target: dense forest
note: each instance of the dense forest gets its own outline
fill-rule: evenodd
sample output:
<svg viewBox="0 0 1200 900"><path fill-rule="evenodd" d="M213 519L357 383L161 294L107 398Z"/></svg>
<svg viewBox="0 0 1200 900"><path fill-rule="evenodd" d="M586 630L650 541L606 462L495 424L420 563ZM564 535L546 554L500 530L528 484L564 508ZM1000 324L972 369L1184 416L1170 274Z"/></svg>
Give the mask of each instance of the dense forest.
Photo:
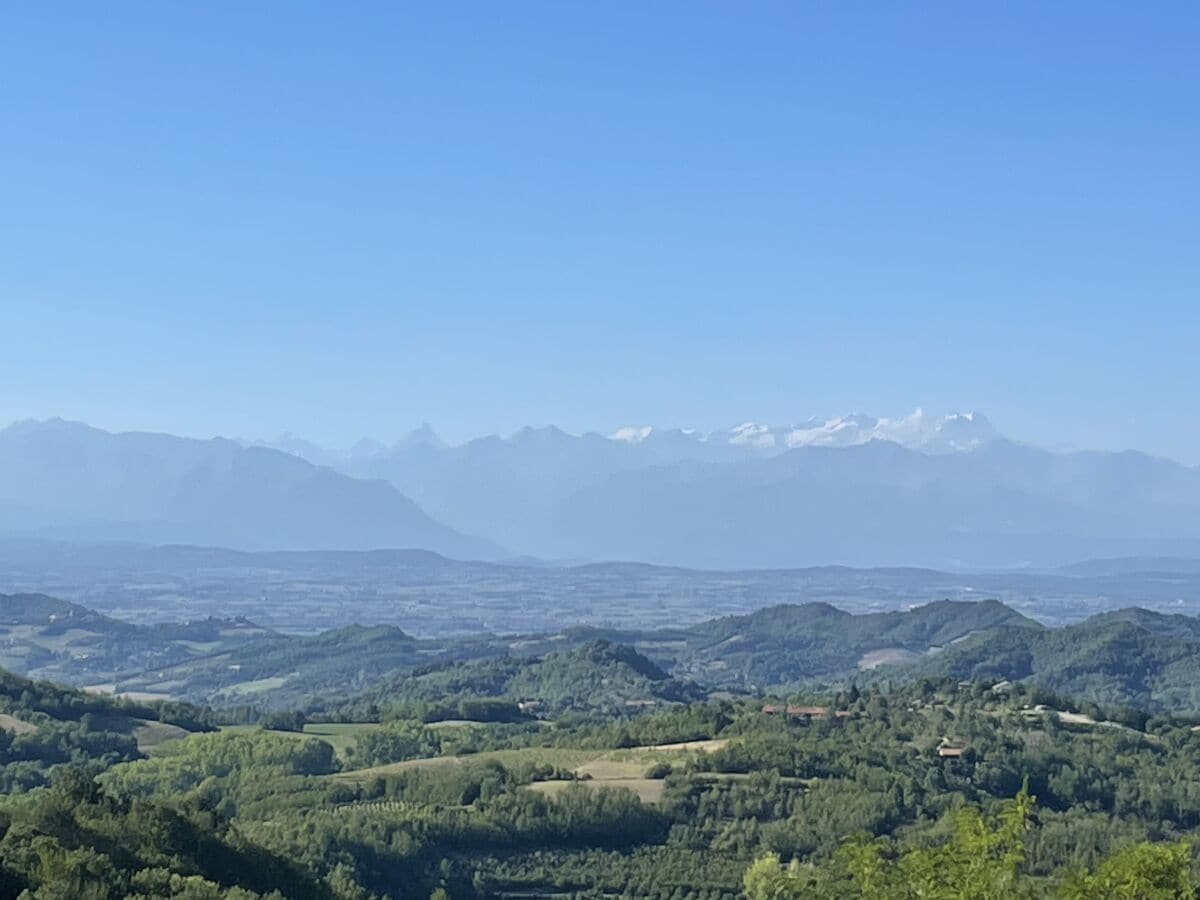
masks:
<svg viewBox="0 0 1200 900"><path fill-rule="evenodd" d="M1059 629L1046 629L998 603L935 603L906 612L853 616L823 604L774 607L671 632L628 633L578 628L556 636L428 643L393 628L346 628L300 639L263 633L248 622L213 621L154 630L174 642L161 661L248 680L216 691L213 705L114 698L0 672L0 898L325 898L642 897L657 898L1193 896L1193 839L1200 829L1200 742L1192 684L1200 626L1188 618L1130 609ZM7 607L10 648L103 634L99 646L157 653L147 630L29 594ZM275 689L288 669L313 675L312 687Z"/></svg>
<svg viewBox="0 0 1200 900"><path fill-rule="evenodd" d="M0 887L6 897L50 898L427 898L636 896L665 898L1193 896L1192 838L1200 826L1200 738L1187 721L1072 702L1045 689L1018 683L928 679L904 685L881 682L832 693L715 699L561 714L552 719L493 715L497 697L460 698L458 721L423 715L421 704L401 697L374 721L317 721L276 717L211 730L223 713L122 703L6 676L4 683L10 776L0 811ZM618 658L655 683L670 679L626 652L602 643L552 661L553 671ZM106 731L98 723L146 725L153 723L179 732L140 748L133 732Z"/></svg>

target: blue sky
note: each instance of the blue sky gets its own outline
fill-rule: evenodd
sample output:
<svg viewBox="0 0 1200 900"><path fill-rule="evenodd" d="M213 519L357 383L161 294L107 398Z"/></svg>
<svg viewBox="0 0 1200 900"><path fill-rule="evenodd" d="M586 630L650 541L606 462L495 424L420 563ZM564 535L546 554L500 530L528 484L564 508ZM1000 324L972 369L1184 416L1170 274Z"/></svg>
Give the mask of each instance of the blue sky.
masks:
<svg viewBox="0 0 1200 900"><path fill-rule="evenodd" d="M978 4L690 3L22 4L5 9L0 35L0 420L61 415L108 427L265 437L290 429L329 443L394 436L426 420L452 439L539 423L602 431L631 423L716 427L750 419L783 423L825 413L981 409L1010 435L1057 447L1137 447L1198 463L1200 138L1195 92L1200 80L1200 8L1193 4Z"/></svg>

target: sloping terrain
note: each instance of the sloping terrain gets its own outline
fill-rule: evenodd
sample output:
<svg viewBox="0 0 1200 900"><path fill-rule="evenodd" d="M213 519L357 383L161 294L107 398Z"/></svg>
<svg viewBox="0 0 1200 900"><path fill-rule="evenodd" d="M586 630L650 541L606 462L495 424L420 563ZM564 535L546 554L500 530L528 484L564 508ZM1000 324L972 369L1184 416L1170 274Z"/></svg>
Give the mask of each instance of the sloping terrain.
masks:
<svg viewBox="0 0 1200 900"><path fill-rule="evenodd" d="M0 595L0 666L31 677L83 685L109 686L126 674L156 668L167 669L219 655L247 643L273 639L272 633L245 620L206 620L177 624L140 626L105 616L80 605L39 594Z"/></svg>
<svg viewBox="0 0 1200 900"><path fill-rule="evenodd" d="M677 703L702 699L707 693L695 684L676 679L633 648L599 640L539 657L506 657L436 666L395 677L354 697L353 707L424 704L441 708L446 715L457 707L465 714L473 700L488 698L509 701L508 714L517 711L516 704L525 701L525 711L539 715L556 714L571 710L626 712L666 703ZM489 709L493 715L505 713L502 707Z"/></svg>
<svg viewBox="0 0 1200 900"><path fill-rule="evenodd" d="M128 675L119 681L120 691L169 691L179 696L225 705L245 704L278 707L305 705L316 698L365 689L396 674L442 662L504 653L503 645L485 640L456 642L419 640L392 626L363 627L355 625L310 636L273 636L197 660L186 660L174 666Z"/></svg>
<svg viewBox="0 0 1200 900"><path fill-rule="evenodd" d="M205 711L179 704L150 704L115 700L45 682L34 681L0 669L0 794L47 784L57 768L75 764L110 765L118 761L140 758L148 748L208 728Z"/></svg>
<svg viewBox="0 0 1200 900"><path fill-rule="evenodd" d="M1106 705L1128 705L1151 712L1193 712L1200 709L1200 623L1194 619L1133 609L1119 613L1103 615L1061 629L1034 631L1004 627L966 641L908 670L913 675L947 676L962 679L1027 680L1059 693Z"/></svg>
<svg viewBox="0 0 1200 900"><path fill-rule="evenodd" d="M368 549L380 547L422 548L469 558L496 556L498 549L485 541L469 538L431 519L417 505L386 482L356 479L279 451L241 445L225 439L197 440L150 433L110 433L75 422L19 422L0 431L0 534L91 540L135 540L156 543L190 542L259 549Z"/></svg>
<svg viewBox="0 0 1200 900"><path fill-rule="evenodd" d="M842 685L854 681L932 677L996 680L1030 680L1054 691L1105 704L1130 705L1151 711L1200 709L1200 619L1133 608L1105 613L1063 628L1047 628L997 601L937 601L904 611L855 615L826 603L784 604L673 629L626 630L578 627L547 634L421 639L393 626L349 626L313 635L282 635L241 620L211 620L175 625L135 626L44 595L0 595L0 664L15 671L136 698L170 699L275 709L320 706L354 696L424 703L482 697L543 701L547 710L602 708L694 698L699 690L755 691Z"/></svg>
<svg viewBox="0 0 1200 900"><path fill-rule="evenodd" d="M938 601L903 612L852 615L825 603L773 606L751 614L714 620L689 630L684 647L677 654L676 671L704 683L749 688L765 688L813 680L845 678L859 668L867 668L890 659L905 659L936 651L976 633L1002 626L1039 630L1042 626L996 601L968 602Z"/></svg>

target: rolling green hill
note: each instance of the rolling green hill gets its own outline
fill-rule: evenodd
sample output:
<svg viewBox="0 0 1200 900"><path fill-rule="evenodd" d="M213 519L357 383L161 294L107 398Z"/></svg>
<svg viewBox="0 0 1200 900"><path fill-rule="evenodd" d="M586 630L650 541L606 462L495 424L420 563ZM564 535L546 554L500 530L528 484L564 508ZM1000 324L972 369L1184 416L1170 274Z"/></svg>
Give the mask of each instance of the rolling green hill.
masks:
<svg viewBox="0 0 1200 900"><path fill-rule="evenodd" d="M516 718L518 702L527 701L528 711L539 715L556 714L570 710L585 711L627 712L661 705L701 699L706 693L697 685L676 679L633 648L600 640L567 650L549 653L542 657L506 657L440 665L394 677L357 696L352 703L355 708L425 705L431 713L453 718L456 710L468 718L467 711L478 706L475 701L483 699L508 701L507 705L485 705L486 716Z"/></svg>
<svg viewBox="0 0 1200 900"><path fill-rule="evenodd" d="M160 692L217 705L252 705L278 709L302 706L322 697L370 688L381 681L430 665L504 654L506 644L485 638L457 641L420 640L393 626L351 626L308 636L266 636L199 659L183 659L176 664L125 675L116 686L123 692Z"/></svg>
<svg viewBox="0 0 1200 900"><path fill-rule="evenodd" d="M1019 685L998 693L987 684L946 681L907 685L875 684L841 695L814 698L844 714L814 718L765 714L758 698L677 705L632 720L600 715L563 717L553 728L495 723L436 728L404 716L361 733L339 764L330 747L311 737L249 731L192 737L146 759L115 766L98 778L99 789L76 791L84 803L78 812L65 812L46 791L25 809L20 825L58 836L75 822L84 847L112 857L104 900L123 898L153 852L172 871L260 891L269 884L288 897L325 896L339 900L424 900L428 898L637 897L655 900L818 897L912 900L914 880L950 882L924 897L1193 897L1186 847L1180 865L1162 866L1158 855L1200 835L1200 756L1190 723L1161 719L1137 728L1104 718L1068 717L1041 692ZM1107 860L1130 849L1151 858L1127 871L1148 877L1189 876L1174 892L1106 889ZM143 804L177 810L244 854L233 871L213 866L227 851L196 852L198 835L183 821L152 829ZM0 860L32 885L61 884L64 868L31 866L28 831L0 840ZM659 682L662 675L626 650L600 644L546 663L558 667L626 665ZM758 860L808 883L795 892L746 892L742 876ZM990 840L996 814L1010 809L1018 796L1027 810L1003 844ZM863 883L923 854L929 865L897 867L894 891ZM130 809L131 835L115 835L105 809ZM1065 890L1084 872L1098 872L1092 891ZM146 896L216 898L222 894L196 891ZM314 879L307 885L284 882L291 871ZM867 853L879 863L864 873Z"/></svg>
<svg viewBox="0 0 1200 900"><path fill-rule="evenodd" d="M785 604L660 632L576 627L549 634L422 639L393 626L350 626L309 636L279 635L240 619L143 626L126 623L45 595L0 595L0 665L21 673L143 698L179 699L223 706L253 706L272 710L327 706L333 699L390 694L392 701L455 703L466 697L544 700L546 709L627 709L696 694L685 682L710 690L762 691L839 686L880 677L903 681L926 676L1032 681L1050 689L1100 703L1135 706L1146 711L1200 712L1200 619L1133 608L1106 613L1064 628L1048 629L997 601L939 601L903 611L853 615L826 603Z"/></svg>
<svg viewBox="0 0 1200 900"><path fill-rule="evenodd" d="M902 612L852 615L825 603L773 606L745 616L728 617L704 623L690 630L674 671L706 684L762 689L819 680L834 681L851 677L856 670L871 669L879 665L907 663L983 631L1003 626L1038 631L1042 626L996 601L969 602L939 601Z"/></svg>
<svg viewBox="0 0 1200 900"><path fill-rule="evenodd" d="M1148 712L1200 713L1200 622L1181 616L1171 616L1135 609L1099 616L1062 629L1030 630L1005 627L968 640L905 671L908 676L946 676L964 679L1027 680L1059 693L1102 704L1133 706Z"/></svg>
<svg viewBox="0 0 1200 900"><path fill-rule="evenodd" d="M0 667L32 677L82 685L111 685L129 673L173 667L213 657L247 643L278 638L274 634L243 619L209 619L176 624L170 623L141 626L109 617L79 605L41 594L0 594Z"/></svg>
<svg viewBox="0 0 1200 900"><path fill-rule="evenodd" d="M73 763L98 772L118 762L139 758L152 746L210 727L206 712L179 704L147 704L90 694L46 682L35 681L0 670L0 793L48 784L56 769Z"/></svg>

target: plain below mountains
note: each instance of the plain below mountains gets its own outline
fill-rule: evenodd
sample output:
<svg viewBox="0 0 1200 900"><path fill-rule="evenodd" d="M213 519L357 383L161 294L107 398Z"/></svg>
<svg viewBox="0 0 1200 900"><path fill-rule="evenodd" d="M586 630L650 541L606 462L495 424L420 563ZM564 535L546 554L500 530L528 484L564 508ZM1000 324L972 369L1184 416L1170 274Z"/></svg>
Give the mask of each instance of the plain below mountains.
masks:
<svg viewBox="0 0 1200 900"><path fill-rule="evenodd" d="M435 521L398 489L384 481L353 478L280 451L246 446L225 439L197 440L152 433L110 433L78 423L55 421L18 423L0 431L0 534L83 540L124 540L154 543L205 543L256 549L366 549L392 547L424 548L460 558L491 558L502 552L490 542L468 536Z"/></svg>

